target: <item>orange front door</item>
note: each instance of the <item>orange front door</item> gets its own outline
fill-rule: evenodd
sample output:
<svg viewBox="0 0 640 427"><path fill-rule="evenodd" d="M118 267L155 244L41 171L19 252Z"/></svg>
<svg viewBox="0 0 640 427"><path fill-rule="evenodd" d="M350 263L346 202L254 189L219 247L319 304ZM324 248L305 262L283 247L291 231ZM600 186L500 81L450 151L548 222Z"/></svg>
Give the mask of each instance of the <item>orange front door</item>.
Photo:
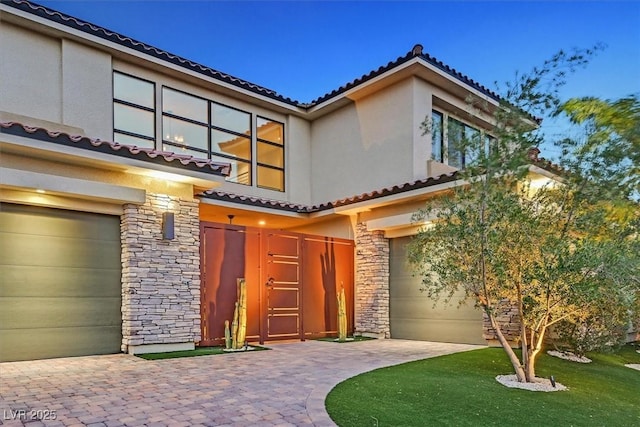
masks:
<svg viewBox="0 0 640 427"><path fill-rule="evenodd" d="M302 329L301 303L302 299L301 278L301 240L298 235L289 233L268 232L265 241L266 260L263 278L264 278L265 314L266 318L264 324L263 335L266 340L303 338Z"/></svg>

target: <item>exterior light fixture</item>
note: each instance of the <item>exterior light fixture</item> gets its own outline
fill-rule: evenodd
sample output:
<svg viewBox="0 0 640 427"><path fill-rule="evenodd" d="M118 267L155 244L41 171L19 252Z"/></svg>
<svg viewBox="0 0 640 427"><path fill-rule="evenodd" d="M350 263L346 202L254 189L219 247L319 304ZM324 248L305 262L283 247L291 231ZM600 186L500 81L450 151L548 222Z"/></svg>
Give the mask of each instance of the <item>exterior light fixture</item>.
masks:
<svg viewBox="0 0 640 427"><path fill-rule="evenodd" d="M163 212L162 217L162 235L164 240L173 240L175 237L174 216L174 212Z"/></svg>
<svg viewBox="0 0 640 427"><path fill-rule="evenodd" d="M265 220L261 220L257 223L262 226L266 225L266 221Z"/></svg>

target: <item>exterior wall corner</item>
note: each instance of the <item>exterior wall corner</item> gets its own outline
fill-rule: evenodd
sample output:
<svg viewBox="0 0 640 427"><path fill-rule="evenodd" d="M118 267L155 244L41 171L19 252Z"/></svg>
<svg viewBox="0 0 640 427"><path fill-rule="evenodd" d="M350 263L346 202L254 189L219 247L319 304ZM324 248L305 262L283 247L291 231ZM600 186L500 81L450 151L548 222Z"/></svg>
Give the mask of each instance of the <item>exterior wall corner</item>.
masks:
<svg viewBox="0 0 640 427"><path fill-rule="evenodd" d="M143 205L124 204L121 221L122 269L122 351L128 352L130 346L135 346L199 342L201 338L200 321L200 268L199 201L164 195L147 193L146 201ZM162 213L166 211L175 212L175 238L171 240L162 240Z"/></svg>
<svg viewBox="0 0 640 427"><path fill-rule="evenodd" d="M365 224L357 223L355 234L356 258L355 299L355 333L360 335L390 338L389 291L389 241L384 236L384 231L368 231Z"/></svg>

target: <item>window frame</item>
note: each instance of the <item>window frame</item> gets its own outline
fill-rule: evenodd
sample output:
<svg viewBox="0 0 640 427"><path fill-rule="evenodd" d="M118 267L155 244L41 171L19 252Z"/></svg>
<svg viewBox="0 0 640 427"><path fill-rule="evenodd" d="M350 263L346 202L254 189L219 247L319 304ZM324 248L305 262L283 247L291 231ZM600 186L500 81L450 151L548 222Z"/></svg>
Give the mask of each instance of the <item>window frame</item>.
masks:
<svg viewBox="0 0 640 427"><path fill-rule="evenodd" d="M490 141L496 139L491 133L483 128L472 125L455 115L443 110L432 108L432 118L434 113L439 114L442 118L443 122L441 140L442 145L441 148L441 160L433 159L442 163L462 170L466 167L469 156L464 152L459 153L460 157L461 167L451 165L450 160L449 151L450 143L449 139L450 132L449 125L450 121L455 121L460 125L462 136L465 139L468 129L479 132L479 138L483 141L485 146L484 148L485 154L489 152L490 148ZM432 159L433 157L433 133L432 135Z"/></svg>
<svg viewBox="0 0 640 427"><path fill-rule="evenodd" d="M282 192L285 192L286 188L286 176L285 171L286 167L285 146L285 124L282 122L256 114L256 130L255 134L256 136L255 140L256 158L256 187ZM281 144L258 137L258 120L260 119L279 124L282 129L282 142ZM260 143L275 147L282 151L281 157L282 159L282 167L271 165L267 163L260 162L258 156L258 146ZM282 173L282 188L278 188L262 185L259 184L259 167L275 170Z"/></svg>
<svg viewBox="0 0 640 427"><path fill-rule="evenodd" d="M157 145L157 137L156 114L157 105L156 100L156 83L153 81L145 79L117 70L112 70L112 138L115 143L116 141L116 134L120 134L134 138L150 141L153 149L155 149ZM153 136L150 136L129 131L122 129L116 127L115 112L116 108L116 104L152 113L153 117ZM116 97L115 77L118 74L129 78L151 84L152 88L153 98L152 103L153 107L148 107L120 99Z"/></svg>

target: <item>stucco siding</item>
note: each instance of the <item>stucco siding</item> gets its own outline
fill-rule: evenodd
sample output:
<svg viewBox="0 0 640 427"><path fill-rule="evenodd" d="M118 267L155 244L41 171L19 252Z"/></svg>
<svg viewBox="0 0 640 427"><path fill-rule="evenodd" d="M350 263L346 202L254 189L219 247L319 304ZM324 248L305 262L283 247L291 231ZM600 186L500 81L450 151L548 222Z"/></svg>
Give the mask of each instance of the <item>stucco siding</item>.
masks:
<svg viewBox="0 0 640 427"><path fill-rule="evenodd" d="M111 140L113 127L112 110L112 89L111 56L102 52L65 39L62 43L62 122L66 125L78 127L84 129L86 135L92 138L99 138L105 140Z"/></svg>
<svg viewBox="0 0 640 427"><path fill-rule="evenodd" d="M61 81L62 77L61 48L60 40L52 38L0 21L0 111L7 111L12 113L54 122L61 122L62 116L62 106Z"/></svg>
<svg viewBox="0 0 640 427"><path fill-rule="evenodd" d="M413 177L412 166L414 130L412 107L414 81L408 79L357 101L315 121L312 125L312 196L315 204L347 197L403 182L411 181Z"/></svg>

